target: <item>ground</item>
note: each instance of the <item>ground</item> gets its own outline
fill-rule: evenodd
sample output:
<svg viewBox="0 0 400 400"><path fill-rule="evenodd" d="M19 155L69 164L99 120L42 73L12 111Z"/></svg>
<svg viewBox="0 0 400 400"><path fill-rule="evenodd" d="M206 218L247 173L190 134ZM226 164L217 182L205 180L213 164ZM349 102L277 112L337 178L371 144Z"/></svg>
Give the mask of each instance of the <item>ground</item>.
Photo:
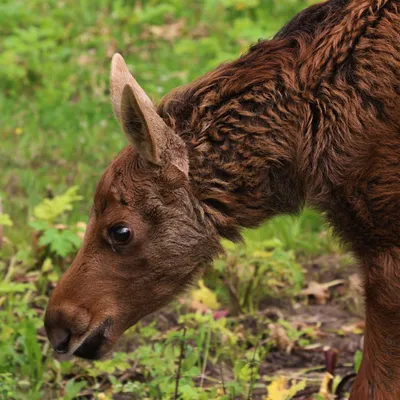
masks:
<svg viewBox="0 0 400 400"><path fill-rule="evenodd" d="M360 272L350 254L339 245L320 215L307 209L298 217L278 217L254 231L244 232L245 245L236 246L224 241L226 255L205 271L199 284L164 309L150 316L128 331L114 352L105 360L92 363L74 359L60 360L52 353L43 328L43 314L51 291L72 260L81 243L96 183L107 164L127 143L112 115L108 91L110 60L114 52L121 52L138 81L156 101L174 87L188 82L225 61L234 59L260 38L269 38L296 13L313 2L306 0L223 0L219 1L155 0L140 1L116 0L81 1L65 0L5 0L0 5L0 196L0 399L66 399L291 399L331 399L333 391L345 399L360 361L363 326L363 313ZM332 383L327 372L335 376Z"/></svg>

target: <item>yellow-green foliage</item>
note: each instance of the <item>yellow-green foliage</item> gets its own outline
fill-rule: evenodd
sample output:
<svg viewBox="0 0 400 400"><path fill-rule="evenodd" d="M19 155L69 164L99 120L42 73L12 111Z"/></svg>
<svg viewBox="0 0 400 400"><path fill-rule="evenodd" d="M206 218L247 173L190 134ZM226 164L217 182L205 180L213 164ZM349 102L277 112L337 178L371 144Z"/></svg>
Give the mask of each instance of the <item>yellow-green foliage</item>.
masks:
<svg viewBox="0 0 400 400"><path fill-rule="evenodd" d="M0 213L0 226L12 226L13 224L13 223L9 215L8 214L4 214Z"/></svg>
<svg viewBox="0 0 400 400"><path fill-rule="evenodd" d="M56 196L51 199L44 199L41 204L37 205L34 209L34 215L37 219L51 223L53 223L56 218L67 211L71 211L73 207L73 203L82 199L83 197L77 194L78 189L77 185L68 189L64 194Z"/></svg>

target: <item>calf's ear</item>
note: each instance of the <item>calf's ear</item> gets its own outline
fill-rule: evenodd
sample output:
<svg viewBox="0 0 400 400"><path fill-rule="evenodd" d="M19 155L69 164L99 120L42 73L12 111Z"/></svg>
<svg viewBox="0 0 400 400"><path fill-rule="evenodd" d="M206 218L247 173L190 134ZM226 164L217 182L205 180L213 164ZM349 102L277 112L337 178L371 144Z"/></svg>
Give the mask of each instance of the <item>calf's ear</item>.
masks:
<svg viewBox="0 0 400 400"><path fill-rule="evenodd" d="M137 150L142 157L154 164L161 165L168 161L180 169L187 175L188 173L188 165L186 149L184 144L178 136L169 128L158 114L153 103L130 73L124 60L120 54L115 54L112 59L111 74L111 94L114 113L131 145Z"/></svg>

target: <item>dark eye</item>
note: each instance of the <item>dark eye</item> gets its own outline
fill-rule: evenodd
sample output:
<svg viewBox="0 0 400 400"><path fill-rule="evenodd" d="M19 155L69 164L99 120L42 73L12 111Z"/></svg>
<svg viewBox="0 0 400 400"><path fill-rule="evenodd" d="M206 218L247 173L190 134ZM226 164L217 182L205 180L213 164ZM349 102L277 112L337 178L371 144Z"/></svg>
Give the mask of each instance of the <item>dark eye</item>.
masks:
<svg viewBox="0 0 400 400"><path fill-rule="evenodd" d="M124 244L128 242L131 239L132 235L131 229L123 225L117 225L110 228L108 233L113 242L117 244Z"/></svg>

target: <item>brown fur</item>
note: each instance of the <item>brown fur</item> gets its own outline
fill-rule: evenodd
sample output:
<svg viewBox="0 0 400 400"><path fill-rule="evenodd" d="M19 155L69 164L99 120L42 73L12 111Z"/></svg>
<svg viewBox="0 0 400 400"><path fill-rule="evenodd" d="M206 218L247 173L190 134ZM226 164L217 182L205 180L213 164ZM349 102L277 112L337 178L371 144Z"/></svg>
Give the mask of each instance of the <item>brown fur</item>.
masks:
<svg viewBox="0 0 400 400"><path fill-rule="evenodd" d="M353 400L388 400L400 398L400 0L331 0L306 9L281 30L273 40L260 42L238 60L221 66L188 85L177 89L164 98L156 112L135 81L131 79L120 56L114 58L112 80L114 111L131 143L110 165L98 185L91 217L81 251L53 293L46 316L46 327L50 338L59 327L73 332L69 352L73 352L105 321L111 321L104 334L106 340L97 355L103 355L122 332L145 315L167 303L191 281L198 271L219 253L219 237L240 240L240 228L257 226L266 219L281 213L297 213L306 203L325 213L328 220L360 259L365 277L366 307L365 356L352 395ZM113 250L106 233L111 225L123 222L132 228L135 236L131 244Z"/></svg>

